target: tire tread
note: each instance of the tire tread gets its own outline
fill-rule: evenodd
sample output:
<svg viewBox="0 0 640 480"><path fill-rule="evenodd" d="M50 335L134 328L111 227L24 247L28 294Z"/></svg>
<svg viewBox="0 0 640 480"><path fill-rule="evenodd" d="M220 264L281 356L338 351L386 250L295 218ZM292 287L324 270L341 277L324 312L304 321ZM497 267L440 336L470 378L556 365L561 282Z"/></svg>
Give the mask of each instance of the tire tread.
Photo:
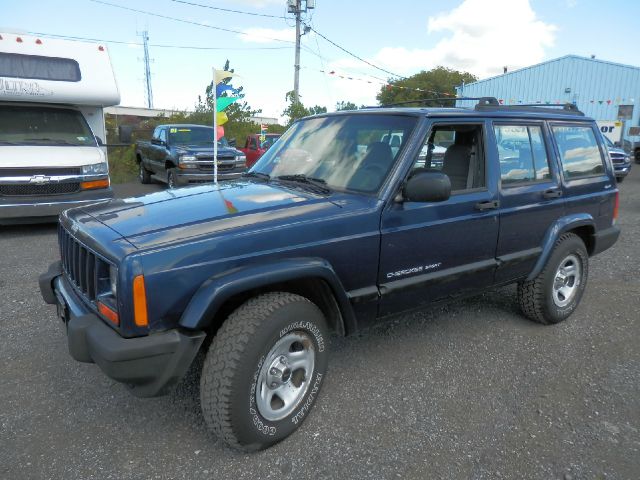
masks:
<svg viewBox="0 0 640 480"><path fill-rule="evenodd" d="M232 415L232 398L233 380L240 366L244 350L249 341L257 332L265 319L276 310L290 303L305 301L316 306L303 296L285 292L271 292L252 298L233 312L221 326L211 344L204 366L201 379L201 407L205 421L216 436L232 447L242 451L252 450L241 444L236 433L233 428Z"/></svg>
<svg viewBox="0 0 640 480"><path fill-rule="evenodd" d="M533 280L526 280L518 283L517 290L517 297L519 305L524 315L531 320L541 324L547 325L555 323L547 317L544 306L545 302L545 288L544 283L549 270L552 266L549 261L553 252L557 249L559 245L570 239L575 238L581 241L580 237L573 233L565 233L560 236L557 241L547 263L540 273Z"/></svg>

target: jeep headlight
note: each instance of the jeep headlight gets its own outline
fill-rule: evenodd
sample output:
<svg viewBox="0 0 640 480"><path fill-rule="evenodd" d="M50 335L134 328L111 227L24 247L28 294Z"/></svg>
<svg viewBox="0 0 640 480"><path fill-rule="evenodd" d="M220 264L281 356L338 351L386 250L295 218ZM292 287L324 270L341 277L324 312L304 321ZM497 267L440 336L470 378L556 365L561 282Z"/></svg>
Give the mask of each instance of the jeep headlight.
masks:
<svg viewBox="0 0 640 480"><path fill-rule="evenodd" d="M197 168L197 163L196 165L197 158L193 155L180 155L179 158L179 167L182 168Z"/></svg>
<svg viewBox="0 0 640 480"><path fill-rule="evenodd" d="M116 297L117 292L117 288L118 272L117 267L111 265L109 268L109 280L110 292L113 297Z"/></svg>
<svg viewBox="0 0 640 480"><path fill-rule="evenodd" d="M245 165L246 163L246 156L244 155L236 155L235 158L236 165Z"/></svg>
<svg viewBox="0 0 640 480"><path fill-rule="evenodd" d="M99 163L91 164L82 166L82 175L104 175L108 174L108 166L107 162L101 162Z"/></svg>

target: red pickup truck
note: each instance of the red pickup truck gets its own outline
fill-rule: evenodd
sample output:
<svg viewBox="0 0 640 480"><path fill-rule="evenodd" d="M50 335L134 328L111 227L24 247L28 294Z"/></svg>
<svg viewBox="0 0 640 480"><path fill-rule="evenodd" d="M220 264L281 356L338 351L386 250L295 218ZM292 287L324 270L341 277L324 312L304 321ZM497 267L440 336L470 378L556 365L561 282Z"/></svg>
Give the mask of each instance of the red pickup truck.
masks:
<svg viewBox="0 0 640 480"><path fill-rule="evenodd" d="M260 140L261 134L252 134L247 137L244 147L237 148L245 154L246 158L246 167L251 168L256 162L275 142L282 134L265 134L265 140L261 142Z"/></svg>

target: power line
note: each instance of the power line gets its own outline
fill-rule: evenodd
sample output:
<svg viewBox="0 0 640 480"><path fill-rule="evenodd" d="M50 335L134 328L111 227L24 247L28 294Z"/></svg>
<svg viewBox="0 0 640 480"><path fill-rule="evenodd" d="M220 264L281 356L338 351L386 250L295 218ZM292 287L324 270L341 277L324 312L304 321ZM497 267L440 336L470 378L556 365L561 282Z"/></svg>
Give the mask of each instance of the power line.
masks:
<svg viewBox="0 0 640 480"><path fill-rule="evenodd" d="M251 34L240 31L206 24L155 13L115 4L101 0L88 0L92 2L138 13L165 19L212 29L241 35L258 37L274 41L293 44L294 42L287 40L279 39Z"/></svg>
<svg viewBox="0 0 640 480"><path fill-rule="evenodd" d="M182 49L205 50L273 50L290 49L294 46L272 47L213 47L195 46L183 45L161 44L154 44L148 43L149 47ZM73 36L53 34L40 32L34 32L30 31L29 34L38 36L65 39L87 41L99 43L120 44L138 46L143 46L143 43L117 40Z"/></svg>
<svg viewBox="0 0 640 480"><path fill-rule="evenodd" d="M351 56L372 67L395 77L406 78L402 76L394 73L384 69L366 60L351 52L329 39L313 28L314 27L308 26L311 30L326 41ZM97 1L93 0L91 1Z"/></svg>
<svg viewBox="0 0 640 480"><path fill-rule="evenodd" d="M274 15L257 13L224 8L201 4L193 2L189 2L184 0L170 0L177 3L178 3L205 8L232 13L271 18L286 19L286 17Z"/></svg>

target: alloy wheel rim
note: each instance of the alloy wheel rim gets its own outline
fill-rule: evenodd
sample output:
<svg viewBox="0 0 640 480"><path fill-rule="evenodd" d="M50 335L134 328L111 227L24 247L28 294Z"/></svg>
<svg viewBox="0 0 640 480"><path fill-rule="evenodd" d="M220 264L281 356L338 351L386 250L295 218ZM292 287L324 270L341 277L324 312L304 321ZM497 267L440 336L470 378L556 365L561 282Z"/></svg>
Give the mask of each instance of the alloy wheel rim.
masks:
<svg viewBox="0 0 640 480"><path fill-rule="evenodd" d="M260 414L269 421L277 421L285 418L293 412L303 399L308 390L315 369L315 346L310 336L304 332L296 331L288 334L279 339L266 356L259 373L256 391L256 405Z"/></svg>
<svg viewBox="0 0 640 480"><path fill-rule="evenodd" d="M579 258L574 254L570 254L562 260L555 274L552 289L553 300L556 306L561 307L565 307L573 301L579 289L581 282L582 267Z"/></svg>

